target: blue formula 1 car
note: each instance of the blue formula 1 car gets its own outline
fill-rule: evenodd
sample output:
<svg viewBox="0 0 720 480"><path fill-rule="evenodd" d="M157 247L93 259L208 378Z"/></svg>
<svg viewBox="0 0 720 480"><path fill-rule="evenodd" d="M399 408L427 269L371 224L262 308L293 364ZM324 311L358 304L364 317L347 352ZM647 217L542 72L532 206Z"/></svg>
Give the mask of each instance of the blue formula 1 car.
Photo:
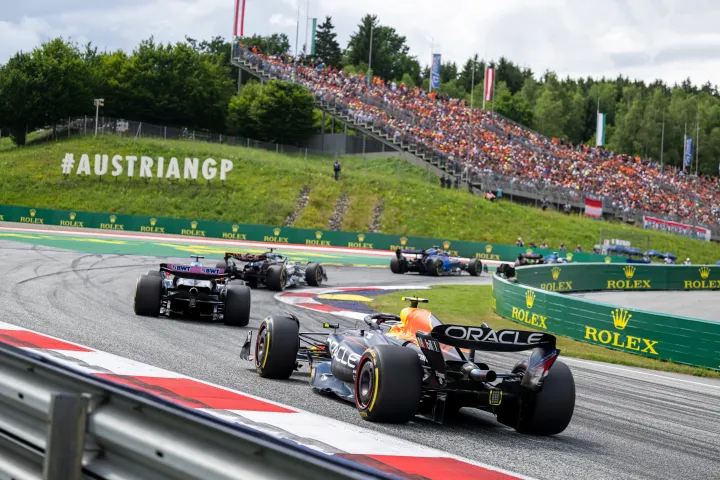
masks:
<svg viewBox="0 0 720 480"><path fill-rule="evenodd" d="M447 252L441 249L437 245L425 250L417 249L397 249L395 253L395 257L391 258L390 267L392 272L396 274L403 274L409 272L416 272L423 275L437 276L458 275L464 271L468 272L471 276L479 276L483 269L482 262L478 259L472 259L468 262L463 262L457 257L453 257ZM487 268L485 265L485 270L487 273Z"/></svg>

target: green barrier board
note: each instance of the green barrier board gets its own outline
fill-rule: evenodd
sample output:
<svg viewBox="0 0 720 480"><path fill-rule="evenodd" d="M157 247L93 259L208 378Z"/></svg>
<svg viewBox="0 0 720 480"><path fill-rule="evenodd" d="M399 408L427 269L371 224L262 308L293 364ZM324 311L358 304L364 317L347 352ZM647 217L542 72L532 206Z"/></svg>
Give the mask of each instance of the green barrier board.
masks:
<svg viewBox="0 0 720 480"><path fill-rule="evenodd" d="M661 266L642 266L654 271L636 269L635 275L642 273L648 276L626 279L622 266L604 265L579 265L576 271L568 265L563 265L558 275L556 267L544 266L525 267L517 270L517 284L493 275L493 307L497 314L534 329L626 352L674 362L720 370L720 322L715 322L650 312L629 308L623 308L561 294L539 285L548 286L547 277L556 285L560 282L571 282L572 286L563 291L577 291L583 288L605 290L602 286L617 279L649 281L653 290L680 290L688 282L704 281L691 279L692 275L699 276L699 267ZM604 272L598 271L594 282L584 280L583 276L592 276L593 267L604 267ZM720 275L720 271L714 270L708 276ZM610 269L620 269L619 276ZM561 275L567 275L567 280L561 280Z"/></svg>
<svg viewBox="0 0 720 480"><path fill-rule="evenodd" d="M395 250L399 248L424 249L437 245L458 256L486 260L513 262L520 253L537 253L548 255L552 250L533 249L504 245L423 237L403 236L376 233L344 232L258 225L191 219L185 219L105 213L42 209L38 208L0 205L0 221L87 228L179 235L233 240L317 246L330 246L377 250ZM573 262L625 262L624 257L609 257L585 253L560 252L562 257Z"/></svg>
<svg viewBox="0 0 720 480"><path fill-rule="evenodd" d="M518 283L550 291L565 292L634 290L713 290L720 289L720 266L708 265L687 266L681 265L642 264L579 264L558 265L551 267L543 265L522 267L516 270Z"/></svg>

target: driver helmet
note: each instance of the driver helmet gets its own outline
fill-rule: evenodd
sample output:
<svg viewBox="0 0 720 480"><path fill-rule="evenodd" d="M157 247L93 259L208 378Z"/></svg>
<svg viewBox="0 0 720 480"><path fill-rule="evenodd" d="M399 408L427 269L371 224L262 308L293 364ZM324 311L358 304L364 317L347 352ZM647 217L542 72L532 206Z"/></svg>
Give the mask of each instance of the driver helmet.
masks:
<svg viewBox="0 0 720 480"><path fill-rule="evenodd" d="M197 261L193 261L189 264L192 266L202 266L201 262Z"/></svg>
<svg viewBox="0 0 720 480"><path fill-rule="evenodd" d="M401 310L400 316L400 320L404 327L405 326L406 326L408 322L408 317L411 312L417 309L418 308L409 307L405 307L405 308Z"/></svg>

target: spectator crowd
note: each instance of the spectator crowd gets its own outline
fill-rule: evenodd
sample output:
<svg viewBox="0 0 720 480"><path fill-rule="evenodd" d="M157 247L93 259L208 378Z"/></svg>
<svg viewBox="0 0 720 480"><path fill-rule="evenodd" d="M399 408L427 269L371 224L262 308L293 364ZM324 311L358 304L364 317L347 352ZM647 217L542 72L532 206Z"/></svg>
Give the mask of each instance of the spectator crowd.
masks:
<svg viewBox="0 0 720 480"><path fill-rule="evenodd" d="M497 174L516 181L550 187L557 187L598 198L605 198L605 203L621 210L640 210L705 224L716 223L720 220L720 192L718 178L701 175L697 178L688 177L682 170L667 166L663 170L655 163L624 154L616 154L603 148L572 144L554 138L550 139L482 109L470 109L466 102L395 82L386 82L376 77L368 82L363 74L349 74L321 65L306 65L281 56L267 56L240 48L244 58L273 77L301 82L319 99L343 111L358 123L371 124L393 138L417 146L418 150L444 158L463 179L488 174Z"/></svg>

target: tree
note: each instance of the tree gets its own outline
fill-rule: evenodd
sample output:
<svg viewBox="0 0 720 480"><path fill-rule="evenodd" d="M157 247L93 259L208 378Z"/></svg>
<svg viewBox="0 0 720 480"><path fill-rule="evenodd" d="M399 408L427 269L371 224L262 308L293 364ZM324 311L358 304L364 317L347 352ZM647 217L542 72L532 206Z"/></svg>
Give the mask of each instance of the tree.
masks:
<svg viewBox="0 0 720 480"><path fill-rule="evenodd" d="M275 143L295 145L304 140L315 131L315 121L313 101L311 94L300 85L290 82L272 80L262 87L255 82L246 85L239 94L233 97L230 101L227 115L228 127L233 134Z"/></svg>
<svg viewBox="0 0 720 480"><path fill-rule="evenodd" d="M535 104L533 111L533 124L535 129L549 137L563 138L565 135L564 129L565 125L565 114L562 101L558 92L557 81L552 79L552 77L548 77Z"/></svg>
<svg viewBox="0 0 720 480"><path fill-rule="evenodd" d="M336 40L337 35L334 31L334 27L330 16L326 16L325 21L317 27L315 45L315 55L325 64L332 67L341 68L342 54L339 44Z"/></svg>
<svg viewBox="0 0 720 480"><path fill-rule="evenodd" d="M351 35L346 52L346 64L360 66L363 62L366 66L370 60L370 37L372 31L372 58L370 66L374 75L387 80L397 80L401 79L407 67L412 64L409 53L409 47L406 41L406 37L398 35L394 28L379 25L376 15L366 15L358 26L358 30Z"/></svg>
<svg viewBox="0 0 720 480"><path fill-rule="evenodd" d="M56 38L45 43L28 54L16 54L0 72L0 121L10 132L16 144L24 145L27 132L46 125L54 125L62 120L92 111L92 103L91 78L85 56L92 57L93 51L81 52L75 44Z"/></svg>
<svg viewBox="0 0 720 480"><path fill-rule="evenodd" d="M458 74L457 66L455 62L446 62L441 64L440 73L440 80L441 84L452 81L457 80Z"/></svg>
<svg viewBox="0 0 720 480"><path fill-rule="evenodd" d="M484 78L485 65L484 61L478 61L478 54L475 54L473 58L468 59L464 65L458 77L458 82L468 94L472 92L473 78L474 76L474 85L477 90L478 85L482 83ZM473 66L474 68L474 75L473 72Z"/></svg>

